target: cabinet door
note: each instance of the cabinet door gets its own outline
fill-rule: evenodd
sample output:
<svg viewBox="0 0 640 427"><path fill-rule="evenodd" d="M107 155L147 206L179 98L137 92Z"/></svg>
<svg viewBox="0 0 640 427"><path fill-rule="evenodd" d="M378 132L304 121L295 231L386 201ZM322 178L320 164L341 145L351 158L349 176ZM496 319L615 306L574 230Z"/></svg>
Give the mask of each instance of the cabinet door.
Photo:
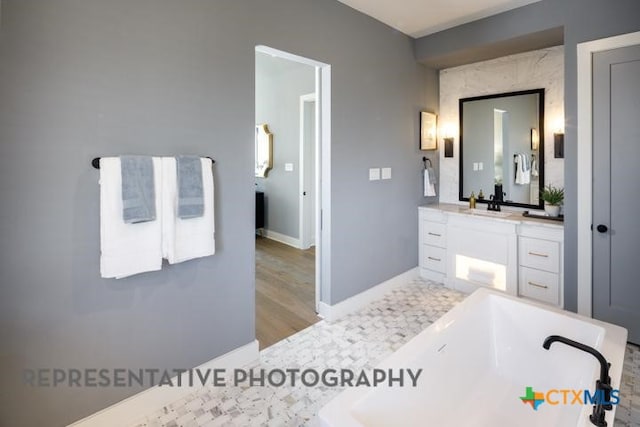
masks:
<svg viewBox="0 0 640 427"><path fill-rule="evenodd" d="M519 237L519 264L524 266L555 273L559 273L560 257L560 243L546 240L523 237Z"/></svg>
<svg viewBox="0 0 640 427"><path fill-rule="evenodd" d="M520 267L519 282L519 295L535 299L539 301L557 305L560 303L559 294L559 275L526 267Z"/></svg>
<svg viewBox="0 0 640 427"><path fill-rule="evenodd" d="M422 220L422 242L428 245L446 248L446 226L445 224Z"/></svg>
<svg viewBox="0 0 640 427"><path fill-rule="evenodd" d="M421 264L423 267L431 270L440 272L445 274L446 268L446 251L445 249L427 245L423 245L423 258Z"/></svg>

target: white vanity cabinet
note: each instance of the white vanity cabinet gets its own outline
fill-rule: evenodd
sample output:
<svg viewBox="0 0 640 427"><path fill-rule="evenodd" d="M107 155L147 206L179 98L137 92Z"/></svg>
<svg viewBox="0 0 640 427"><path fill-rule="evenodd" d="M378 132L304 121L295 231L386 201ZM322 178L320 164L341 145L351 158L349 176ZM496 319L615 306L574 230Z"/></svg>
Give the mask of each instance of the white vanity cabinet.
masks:
<svg viewBox="0 0 640 427"><path fill-rule="evenodd" d="M487 287L561 307L563 306L563 225L537 220L529 220L518 213L497 215L493 217L490 213L476 211L472 213L464 206L441 204L419 208L419 269L422 277L442 282L448 287L469 293L480 287Z"/></svg>
<svg viewBox="0 0 640 427"><path fill-rule="evenodd" d="M518 247L518 258L519 262L518 273L518 295L558 306L563 308L563 227L549 227L524 223L519 226Z"/></svg>

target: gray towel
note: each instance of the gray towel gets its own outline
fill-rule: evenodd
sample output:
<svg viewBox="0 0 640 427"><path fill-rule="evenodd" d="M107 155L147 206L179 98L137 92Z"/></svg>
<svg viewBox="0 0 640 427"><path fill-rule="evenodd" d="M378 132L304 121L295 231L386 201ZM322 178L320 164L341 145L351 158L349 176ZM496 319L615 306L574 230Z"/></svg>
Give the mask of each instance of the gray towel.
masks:
<svg viewBox="0 0 640 427"><path fill-rule="evenodd" d="M156 216L155 205L155 192L153 162L151 157L147 156L120 156L122 184L123 217L124 223L137 223L151 221L155 220Z"/></svg>
<svg viewBox="0 0 640 427"><path fill-rule="evenodd" d="M177 162L178 200L178 217L182 219L194 218L203 216L204 212L204 201L202 175L202 166L200 157L194 156L177 156Z"/></svg>

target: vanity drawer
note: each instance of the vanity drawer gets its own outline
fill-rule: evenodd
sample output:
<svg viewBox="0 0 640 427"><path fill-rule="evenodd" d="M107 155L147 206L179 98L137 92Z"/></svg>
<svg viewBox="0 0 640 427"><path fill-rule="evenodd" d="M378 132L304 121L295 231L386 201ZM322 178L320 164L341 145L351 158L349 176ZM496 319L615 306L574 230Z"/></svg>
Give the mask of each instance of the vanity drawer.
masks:
<svg viewBox="0 0 640 427"><path fill-rule="evenodd" d="M422 221L422 243L429 245L436 246L442 248L446 248L446 224L439 223L428 221Z"/></svg>
<svg viewBox="0 0 640 427"><path fill-rule="evenodd" d="M556 305L560 305L559 292L559 275L557 274L525 267L520 267L519 272L519 295L531 298L540 301Z"/></svg>
<svg viewBox="0 0 640 427"><path fill-rule="evenodd" d="M428 245L423 245L423 249L422 253L423 258L422 261L421 266L425 268L443 273L445 273L446 267L446 251L445 249Z"/></svg>
<svg viewBox="0 0 640 427"><path fill-rule="evenodd" d="M559 273L560 255L560 242L524 237L519 237L519 265L529 267L554 273Z"/></svg>

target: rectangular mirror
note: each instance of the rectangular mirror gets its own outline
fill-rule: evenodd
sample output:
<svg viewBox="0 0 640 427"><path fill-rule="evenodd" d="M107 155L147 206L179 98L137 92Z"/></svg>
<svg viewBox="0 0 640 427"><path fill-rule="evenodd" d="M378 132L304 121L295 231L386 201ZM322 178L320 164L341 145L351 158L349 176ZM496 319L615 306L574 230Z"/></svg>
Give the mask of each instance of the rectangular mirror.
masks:
<svg viewBox="0 0 640 427"><path fill-rule="evenodd" d="M539 192L544 186L544 88L522 91L459 99L460 133L460 161L459 200L467 202L472 191L477 197L481 190L485 197L477 202L486 202L492 194L504 205L543 209L543 204Z"/></svg>

